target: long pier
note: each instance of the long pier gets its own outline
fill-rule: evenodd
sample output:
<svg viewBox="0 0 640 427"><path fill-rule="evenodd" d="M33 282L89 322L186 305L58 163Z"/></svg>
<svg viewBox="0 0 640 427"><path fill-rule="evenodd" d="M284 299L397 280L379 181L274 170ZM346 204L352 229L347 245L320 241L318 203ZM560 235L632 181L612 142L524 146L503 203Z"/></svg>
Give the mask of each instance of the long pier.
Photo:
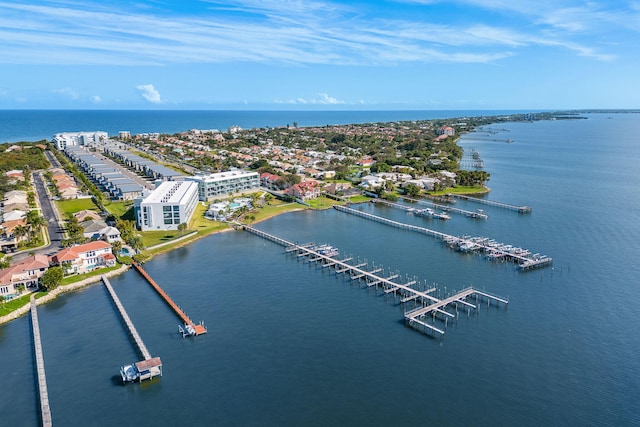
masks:
<svg viewBox="0 0 640 427"><path fill-rule="evenodd" d="M102 280L114 302L137 347L139 354L146 360L152 359L152 357L125 309L106 276L102 276Z"/></svg>
<svg viewBox="0 0 640 427"><path fill-rule="evenodd" d="M189 317L169 296L151 277L142 267L141 265L134 261L133 265L138 272L144 277L165 301L182 320L186 326L189 335L200 335L206 333L207 330L202 322L195 324ZM185 335L184 331L182 335Z"/></svg>
<svg viewBox="0 0 640 427"><path fill-rule="evenodd" d="M471 309L475 310L480 307L466 301L468 297L475 296L477 302L479 297L498 303L508 304L508 300L487 293L473 288L467 288L444 299L440 299L430 294L437 290L435 287L428 288L426 282L422 286L416 279L402 278L400 274L392 272L386 273L384 268L373 265L370 269L368 261L354 263L352 256L341 260L319 252L314 244L297 244L246 225L242 225L244 230L285 247L285 253L295 253L297 259L304 259L310 263L318 263L324 268L333 268L336 274L343 274L353 282L364 283L367 288L382 289L385 295L393 294L394 298L400 297L400 304L413 303L413 309L404 312L405 324L412 327L418 327L422 332L436 334L443 337L445 330L434 325L435 321L444 319L446 329L449 320L455 320L458 316L457 304L463 304L467 309L468 316ZM433 324L427 323L424 318L429 314L433 314ZM456 306L455 314L445 309L452 304Z"/></svg>
<svg viewBox="0 0 640 427"><path fill-rule="evenodd" d="M468 218L488 220L488 215L481 211L471 211L440 204L435 203L423 200L419 200L411 198L406 197L402 197L402 199L410 202L419 204L442 210L442 211L454 213L463 215ZM374 203L379 203L409 211L411 211L413 208L379 199L372 199L371 201Z"/></svg>
<svg viewBox="0 0 640 427"><path fill-rule="evenodd" d="M528 206L518 206L486 199L464 195L456 194L447 194L447 196L478 203L498 207L517 211L519 213L532 213L532 208Z"/></svg>
<svg viewBox="0 0 640 427"><path fill-rule="evenodd" d="M528 250L502 243L498 243L491 239L484 237L476 237L466 236L460 237L451 235L426 228L403 223L395 221L358 210L342 206L336 205L333 207L337 210L381 223L399 228L413 231L431 236L446 243L452 248L454 248L461 252L483 252L490 260L505 260L517 263L520 270L528 270L551 265L554 260L550 257L538 254L532 254Z"/></svg>
<svg viewBox="0 0 640 427"><path fill-rule="evenodd" d="M52 417L49 403L47 383L44 363L44 359L40 335L39 323L36 304L35 301L35 296L32 294L30 298L30 307L33 333L33 337L36 365L41 413L41 419L43 427L52 427Z"/></svg>

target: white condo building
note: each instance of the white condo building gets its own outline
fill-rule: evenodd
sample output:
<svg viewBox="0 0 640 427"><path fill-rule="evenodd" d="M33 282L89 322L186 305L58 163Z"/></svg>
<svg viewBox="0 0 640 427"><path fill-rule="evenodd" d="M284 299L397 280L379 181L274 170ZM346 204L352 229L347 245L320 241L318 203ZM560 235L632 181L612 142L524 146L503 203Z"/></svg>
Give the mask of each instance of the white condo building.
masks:
<svg viewBox="0 0 640 427"><path fill-rule="evenodd" d="M103 131L95 131L91 132L65 132L54 134L53 142L56 146L58 150L63 150L68 146L75 146L88 145L92 143L98 143L102 140L108 140L108 133Z"/></svg>
<svg viewBox="0 0 640 427"><path fill-rule="evenodd" d="M166 181L161 184L152 192L146 197L134 200L134 209L137 221L137 224L141 231L166 230L177 230L179 224L184 223L188 224L198 203L198 186L195 182L185 181Z"/></svg>
<svg viewBox="0 0 640 427"><path fill-rule="evenodd" d="M252 172L241 170L231 170L231 171L185 177L185 180L196 182L198 185L199 200L204 201L210 201L219 196L223 196L250 190L259 188L260 184L259 174L256 172Z"/></svg>

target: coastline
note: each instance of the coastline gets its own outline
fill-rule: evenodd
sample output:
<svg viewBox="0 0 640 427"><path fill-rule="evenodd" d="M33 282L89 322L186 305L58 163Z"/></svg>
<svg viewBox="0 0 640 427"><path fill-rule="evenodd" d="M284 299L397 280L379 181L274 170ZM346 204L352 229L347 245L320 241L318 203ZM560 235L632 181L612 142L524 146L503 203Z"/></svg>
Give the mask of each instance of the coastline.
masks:
<svg viewBox="0 0 640 427"><path fill-rule="evenodd" d="M55 300L60 294L77 291L101 281L101 275L110 278L122 274L128 270L131 266L123 264L119 269L115 270L66 285L62 285L50 292L35 300L37 306L42 305ZM172 241L150 248L145 262L150 260L157 255L166 253L178 248L180 248L206 237L220 233L234 231L233 227L229 224L228 228L214 230L205 234L200 234L196 231ZM0 316L0 326L10 322L28 313L30 309L30 304L28 303L3 316ZM310 209L305 207L301 207L281 212L275 212L255 221L255 223L259 223L288 212L295 212Z"/></svg>

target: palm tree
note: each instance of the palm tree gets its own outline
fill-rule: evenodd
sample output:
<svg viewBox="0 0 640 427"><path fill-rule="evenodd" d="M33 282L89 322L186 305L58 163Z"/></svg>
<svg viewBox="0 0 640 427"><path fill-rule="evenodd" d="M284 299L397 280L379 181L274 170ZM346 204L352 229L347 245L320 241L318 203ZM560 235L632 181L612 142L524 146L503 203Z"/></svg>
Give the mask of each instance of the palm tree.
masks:
<svg viewBox="0 0 640 427"><path fill-rule="evenodd" d="M32 210L27 213L27 222L31 227L31 236L30 240L40 231L41 227L46 226L47 222L45 218L39 215L38 211Z"/></svg>
<svg viewBox="0 0 640 427"><path fill-rule="evenodd" d="M16 237L19 242L23 236L27 235L29 231L27 227L22 225L18 225L14 228L13 233L15 237Z"/></svg>

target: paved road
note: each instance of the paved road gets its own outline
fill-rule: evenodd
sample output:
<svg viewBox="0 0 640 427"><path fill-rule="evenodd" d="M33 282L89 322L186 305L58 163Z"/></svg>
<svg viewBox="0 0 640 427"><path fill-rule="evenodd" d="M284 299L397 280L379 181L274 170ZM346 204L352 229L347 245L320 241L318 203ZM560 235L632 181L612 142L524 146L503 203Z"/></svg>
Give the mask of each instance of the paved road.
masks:
<svg viewBox="0 0 640 427"><path fill-rule="evenodd" d="M44 179L40 170L33 173L33 179L34 185L41 209L41 213L47 222L47 231L51 243L48 246L32 251L38 254L49 254L59 250L61 242L64 238L64 235L53 207L45 188ZM28 257L30 251L23 251L23 252L11 255L14 262Z"/></svg>

